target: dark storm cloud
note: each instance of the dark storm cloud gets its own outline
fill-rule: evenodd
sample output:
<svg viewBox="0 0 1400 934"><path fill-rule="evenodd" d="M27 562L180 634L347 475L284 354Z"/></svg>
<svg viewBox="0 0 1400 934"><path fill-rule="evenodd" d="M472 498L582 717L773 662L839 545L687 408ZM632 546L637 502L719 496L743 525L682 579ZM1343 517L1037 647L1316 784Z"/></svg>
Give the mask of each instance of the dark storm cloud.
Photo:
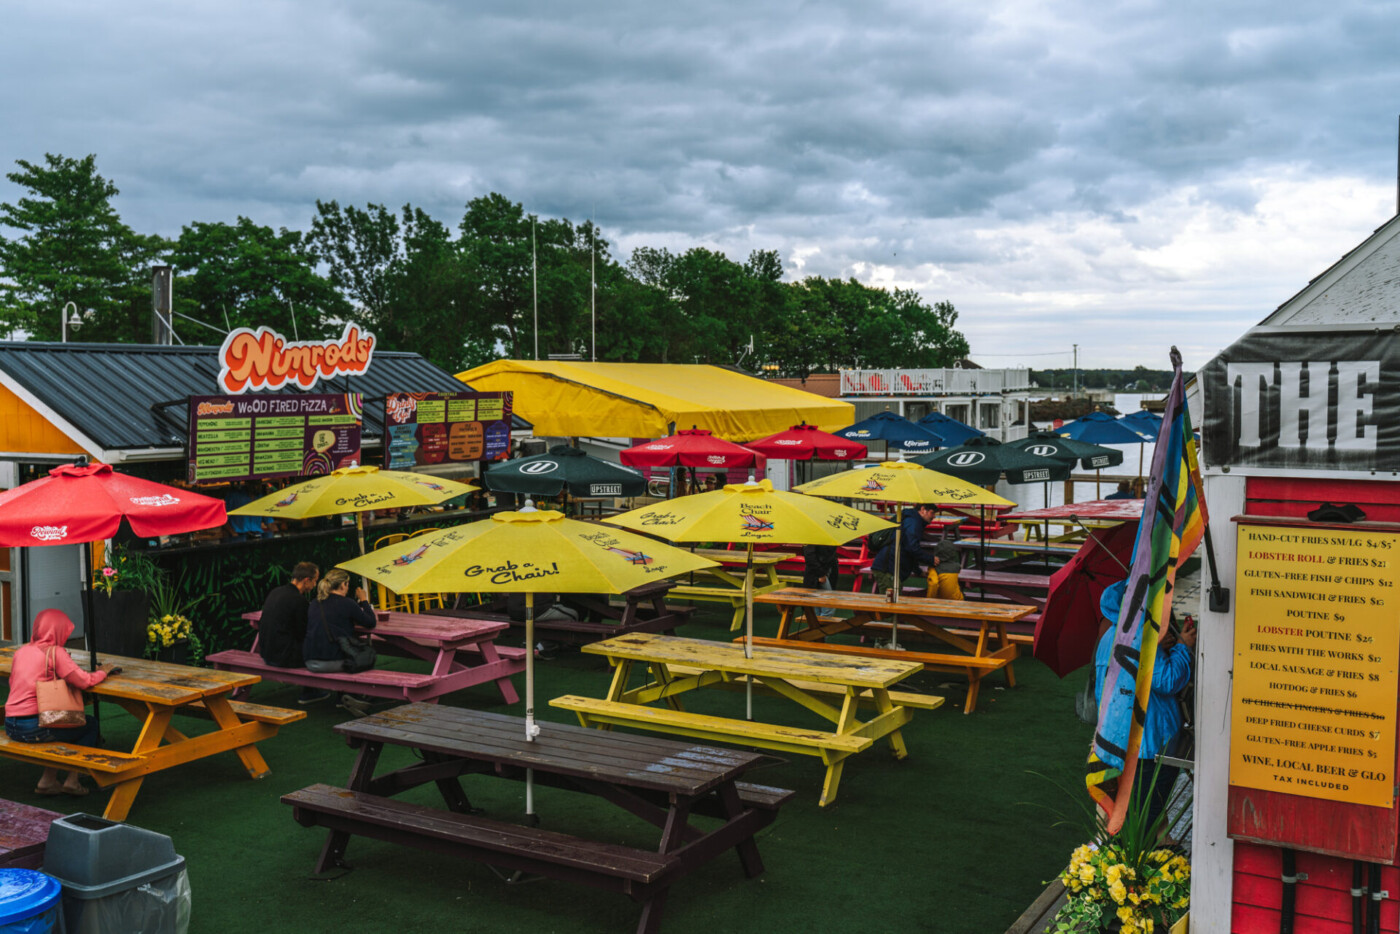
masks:
<svg viewBox="0 0 1400 934"><path fill-rule="evenodd" d="M419 205L454 226L467 200L496 190L541 215L596 218L620 257L637 244L718 247L739 258L756 248L780 249L790 274L857 275L878 283L919 287L930 301L953 299L974 341L1065 340L1075 317L1122 314L1126 302L1145 320L1186 315L1195 301L1225 344L1385 218L1350 219L1315 256L1300 247L1281 282L1264 257L1212 264L1199 256L1220 233L1243 227L1262 238L1307 219L1279 215L1281 193L1346 177L1366 186L1367 206L1393 176L1396 6L1359 3L901 3L520 4L267 2L215 5L138 0L124 4L23 1L6 5L0 37L0 124L7 128L0 162L96 152L100 170L123 189L117 207L135 228L173 234L185 223L246 215L263 224L306 227L317 199Z"/></svg>

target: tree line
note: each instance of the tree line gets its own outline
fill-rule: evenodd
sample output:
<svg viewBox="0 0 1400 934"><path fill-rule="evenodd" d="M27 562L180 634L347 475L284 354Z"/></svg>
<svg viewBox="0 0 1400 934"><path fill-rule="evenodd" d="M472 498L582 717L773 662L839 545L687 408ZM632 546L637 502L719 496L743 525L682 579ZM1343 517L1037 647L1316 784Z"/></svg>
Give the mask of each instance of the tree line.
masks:
<svg viewBox="0 0 1400 934"><path fill-rule="evenodd" d="M522 359L559 354L592 355L596 303L596 357L602 361L740 364L747 369L800 378L845 367L948 367L969 353L951 302L927 303L915 292L815 276L787 282L777 251L756 250L741 262L700 246L680 252L639 246L625 262L612 256L612 246L593 223L536 216L498 192L471 199L455 229L410 204L396 211L375 203L360 207L318 200L308 230L272 229L240 215L234 223L194 221L173 238L138 233L123 222L112 204L118 187L97 172L96 159L47 154L42 162L21 161L6 177L25 191L14 203L0 203L0 327L33 340L60 340L62 310L70 300L80 312L81 330L69 338L101 342L151 341L151 265L166 264L174 268L174 332L185 344L217 343L229 328L266 326L303 339L335 336L347 321L375 332L382 350L414 350L452 373L504 356Z"/></svg>
<svg viewBox="0 0 1400 934"><path fill-rule="evenodd" d="M1170 389L1173 373L1169 370L1153 370L1140 365L1132 369L1110 369L1104 368L1075 370L1070 368L1056 369L1036 369L1031 371L1030 376L1033 382L1044 388L1069 389L1077 386L1082 389L1108 389L1132 392L1165 392Z"/></svg>

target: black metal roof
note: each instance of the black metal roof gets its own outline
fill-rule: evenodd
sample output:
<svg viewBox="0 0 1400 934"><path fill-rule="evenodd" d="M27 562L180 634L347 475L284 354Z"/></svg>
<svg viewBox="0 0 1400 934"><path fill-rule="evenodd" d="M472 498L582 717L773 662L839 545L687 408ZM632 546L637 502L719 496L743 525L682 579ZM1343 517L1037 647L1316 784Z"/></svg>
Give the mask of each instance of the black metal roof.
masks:
<svg viewBox="0 0 1400 934"><path fill-rule="evenodd" d="M192 395L218 395L218 347L36 342L0 342L0 371L104 450L182 447L187 440L185 398ZM313 392L360 392L368 400L395 392L461 392L469 387L416 353L375 351L369 373L320 381ZM364 432L366 442L378 442L382 435L382 411L367 405ZM532 426L515 415L512 429L525 430Z"/></svg>

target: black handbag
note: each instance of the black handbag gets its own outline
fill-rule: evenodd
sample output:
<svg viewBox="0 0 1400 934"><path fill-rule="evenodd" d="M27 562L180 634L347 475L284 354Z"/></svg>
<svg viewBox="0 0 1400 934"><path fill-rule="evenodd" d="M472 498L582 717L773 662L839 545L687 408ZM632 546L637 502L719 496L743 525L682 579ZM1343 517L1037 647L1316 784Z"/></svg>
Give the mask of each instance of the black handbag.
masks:
<svg viewBox="0 0 1400 934"><path fill-rule="evenodd" d="M368 639L351 636L333 637L325 620L323 609L320 614L322 627L328 637L337 644L343 657L342 671L349 673L356 673L373 669L377 661L377 653Z"/></svg>

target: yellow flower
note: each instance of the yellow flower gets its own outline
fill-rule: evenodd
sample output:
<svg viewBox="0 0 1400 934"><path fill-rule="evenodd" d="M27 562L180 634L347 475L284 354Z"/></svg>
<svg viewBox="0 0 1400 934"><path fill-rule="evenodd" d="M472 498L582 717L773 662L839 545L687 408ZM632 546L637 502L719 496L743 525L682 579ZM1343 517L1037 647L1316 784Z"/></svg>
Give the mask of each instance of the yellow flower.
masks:
<svg viewBox="0 0 1400 934"><path fill-rule="evenodd" d="M1117 904L1122 905L1126 898L1127 893L1126 888L1121 882L1112 882L1109 886L1108 891L1110 896Z"/></svg>
<svg viewBox="0 0 1400 934"><path fill-rule="evenodd" d="M1093 867L1086 865L1079 868L1078 876L1081 881L1086 884L1092 882L1095 877L1095 873Z"/></svg>

